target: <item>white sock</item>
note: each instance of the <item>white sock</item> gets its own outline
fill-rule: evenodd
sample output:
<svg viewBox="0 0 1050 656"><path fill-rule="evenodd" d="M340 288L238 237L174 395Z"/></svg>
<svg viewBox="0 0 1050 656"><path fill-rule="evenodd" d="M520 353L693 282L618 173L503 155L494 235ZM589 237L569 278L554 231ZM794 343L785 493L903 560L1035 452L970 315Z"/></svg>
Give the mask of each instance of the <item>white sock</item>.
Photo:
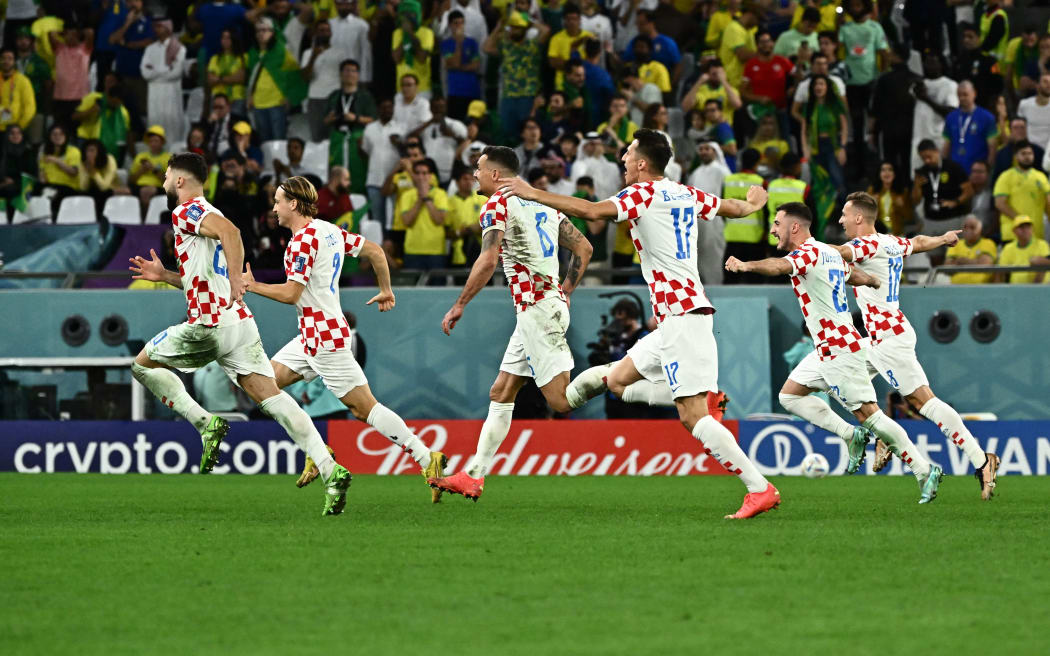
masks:
<svg viewBox="0 0 1050 656"><path fill-rule="evenodd" d="M212 415L202 408L187 392L182 382L175 373L165 367L150 368L134 363L132 367L133 377L154 393L163 403L189 421L198 431L202 431L207 427Z"/></svg>
<svg viewBox="0 0 1050 656"><path fill-rule="evenodd" d="M863 423L863 424L897 453L901 460L911 468L915 476L921 480L930 473L930 464L911 441L906 432L902 427L884 414L879 409Z"/></svg>
<svg viewBox="0 0 1050 656"><path fill-rule="evenodd" d="M497 450L508 434L512 419L514 403L502 403L490 402L489 411L481 430L476 453L466 471L471 478L480 478L485 475Z"/></svg>
<svg viewBox="0 0 1050 656"><path fill-rule="evenodd" d="M705 453L712 456L730 472L738 476L746 486L749 492L764 492L770 483L762 476L741 449L730 431L710 415L705 415L695 426L691 434L705 446Z"/></svg>
<svg viewBox="0 0 1050 656"><path fill-rule="evenodd" d="M376 403L368 415L366 422L404 450L409 452L410 456L424 469L429 466L431 460L430 451L422 442L407 426L401 417L380 403Z"/></svg>
<svg viewBox="0 0 1050 656"><path fill-rule="evenodd" d="M566 399L570 407L574 409L581 407L590 399L604 393L608 388L605 380L613 365L600 365L588 369L572 380L566 389Z"/></svg>
<svg viewBox="0 0 1050 656"><path fill-rule="evenodd" d="M802 396L780 393L779 400L782 406L793 414L821 428L837 435L848 443L852 437L854 427L838 416L828 404L821 399L812 395Z"/></svg>
<svg viewBox="0 0 1050 656"><path fill-rule="evenodd" d="M962 419L956 411L947 404L935 396L922 406L919 412L925 417L936 423L946 438L961 449L968 456L975 468L982 468L986 461L986 454L973 436L965 426Z"/></svg>
<svg viewBox="0 0 1050 656"><path fill-rule="evenodd" d="M675 404L670 387L666 381L654 382L647 380L640 380L626 387L620 399L626 403L645 403L651 406L674 406Z"/></svg>
<svg viewBox="0 0 1050 656"><path fill-rule="evenodd" d="M335 466L335 462L309 416L294 400L288 393L283 391L274 396L266 399L259 404L259 408L283 427L291 438L315 463L324 482L329 479Z"/></svg>

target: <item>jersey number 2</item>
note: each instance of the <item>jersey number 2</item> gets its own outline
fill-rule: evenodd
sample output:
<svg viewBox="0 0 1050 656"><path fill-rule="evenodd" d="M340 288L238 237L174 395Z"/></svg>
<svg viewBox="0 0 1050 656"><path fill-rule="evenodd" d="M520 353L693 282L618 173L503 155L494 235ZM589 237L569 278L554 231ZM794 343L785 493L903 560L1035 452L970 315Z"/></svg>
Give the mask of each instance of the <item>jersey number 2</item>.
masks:
<svg viewBox="0 0 1050 656"><path fill-rule="evenodd" d="M552 256L555 250L554 244L549 235L541 227L546 221L546 212L540 212L535 215L536 223L536 229L539 237L542 253L544 257L548 257Z"/></svg>
<svg viewBox="0 0 1050 656"><path fill-rule="evenodd" d="M695 207L690 207L680 208L676 207L671 210L675 232L677 249L676 254L676 259L683 260L691 258L691 246L690 237L692 228L694 224L694 217Z"/></svg>
<svg viewBox="0 0 1050 656"><path fill-rule="evenodd" d="M341 259L341 253L335 252L333 259L333 273L330 285L330 291L334 294L336 293L335 286L341 271L340 267Z"/></svg>

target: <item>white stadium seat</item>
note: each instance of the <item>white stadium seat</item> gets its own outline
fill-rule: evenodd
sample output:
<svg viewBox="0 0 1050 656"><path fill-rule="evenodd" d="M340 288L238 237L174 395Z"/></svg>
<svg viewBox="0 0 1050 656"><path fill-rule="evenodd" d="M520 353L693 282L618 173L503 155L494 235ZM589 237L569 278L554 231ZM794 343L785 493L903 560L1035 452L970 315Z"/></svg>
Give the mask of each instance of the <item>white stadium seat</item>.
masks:
<svg viewBox="0 0 1050 656"><path fill-rule="evenodd" d="M25 213L16 210L12 218L12 224L24 223L34 221L39 221L50 222L51 216L51 210L50 201L46 198L39 196L33 196L28 199L28 205Z"/></svg>
<svg viewBox="0 0 1050 656"><path fill-rule="evenodd" d="M168 208L167 196L162 193L152 198L148 207L144 223L148 225L158 225L166 223L162 219L162 215L169 215L166 221L170 223L170 211Z"/></svg>
<svg viewBox="0 0 1050 656"><path fill-rule="evenodd" d="M274 159L281 159L283 162L287 160L287 140L270 140L262 143L260 147L263 154L263 167L264 173L272 173Z"/></svg>
<svg viewBox="0 0 1050 656"><path fill-rule="evenodd" d="M138 225L142 224L141 207L138 197L127 195L121 195L119 196L112 196L106 200L103 210L103 214L111 223L118 224Z"/></svg>
<svg viewBox="0 0 1050 656"><path fill-rule="evenodd" d="M94 198L90 196L70 196L63 199L59 208L58 215L56 219L56 224L87 224L96 222L96 206Z"/></svg>
<svg viewBox="0 0 1050 656"><path fill-rule="evenodd" d="M351 194L350 199L352 206L355 211L365 206L368 202L367 196L360 194Z"/></svg>
<svg viewBox="0 0 1050 656"><path fill-rule="evenodd" d="M381 222L364 219L360 223L359 234L367 240L380 245L383 243L383 232Z"/></svg>
<svg viewBox="0 0 1050 656"><path fill-rule="evenodd" d="M328 173L329 146L328 142L316 143L308 142L305 147L302 161L302 165L307 171L316 175L323 181L327 181Z"/></svg>

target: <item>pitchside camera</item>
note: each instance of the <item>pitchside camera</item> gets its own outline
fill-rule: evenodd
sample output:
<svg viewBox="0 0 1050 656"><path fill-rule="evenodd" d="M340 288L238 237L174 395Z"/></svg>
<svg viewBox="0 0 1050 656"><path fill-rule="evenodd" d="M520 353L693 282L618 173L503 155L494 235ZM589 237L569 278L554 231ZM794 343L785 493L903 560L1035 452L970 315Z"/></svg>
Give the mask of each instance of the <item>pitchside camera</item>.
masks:
<svg viewBox="0 0 1050 656"><path fill-rule="evenodd" d="M960 331L960 323L956 314L949 310L940 310L934 314L929 323L929 331L932 338L939 343L945 344L953 342L958 336Z"/></svg>
<svg viewBox="0 0 1050 656"><path fill-rule="evenodd" d="M68 345L74 347L82 346L90 338L90 326L86 318L81 315L73 315L66 318L61 325L61 332L64 342Z"/></svg>
<svg viewBox="0 0 1050 656"><path fill-rule="evenodd" d="M974 340L980 343L989 343L995 340L999 335L1001 331L1001 323L999 318L994 312L987 310L980 310L974 314L970 322L969 327L970 333Z"/></svg>
<svg viewBox="0 0 1050 656"><path fill-rule="evenodd" d="M118 346L124 343L128 336L128 325L126 320L120 315L112 315L103 319L99 326L99 333L103 343L109 346Z"/></svg>

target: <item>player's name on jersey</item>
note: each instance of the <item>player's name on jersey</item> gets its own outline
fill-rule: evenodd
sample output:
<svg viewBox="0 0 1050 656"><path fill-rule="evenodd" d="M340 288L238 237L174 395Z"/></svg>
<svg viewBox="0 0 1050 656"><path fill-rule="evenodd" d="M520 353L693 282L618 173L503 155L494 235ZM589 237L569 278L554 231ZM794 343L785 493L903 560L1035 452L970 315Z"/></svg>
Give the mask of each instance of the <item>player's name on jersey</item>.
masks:
<svg viewBox="0 0 1050 656"><path fill-rule="evenodd" d="M535 201L522 199L520 197L518 200L522 206L528 206L545 207L543 204Z"/></svg>
<svg viewBox="0 0 1050 656"><path fill-rule="evenodd" d="M671 193L667 190L660 190L664 201L667 202L678 200L695 200L695 196L691 191L687 191L680 193Z"/></svg>
<svg viewBox="0 0 1050 656"><path fill-rule="evenodd" d="M842 264L842 259L840 255L837 251L821 251L822 260L823 264Z"/></svg>

